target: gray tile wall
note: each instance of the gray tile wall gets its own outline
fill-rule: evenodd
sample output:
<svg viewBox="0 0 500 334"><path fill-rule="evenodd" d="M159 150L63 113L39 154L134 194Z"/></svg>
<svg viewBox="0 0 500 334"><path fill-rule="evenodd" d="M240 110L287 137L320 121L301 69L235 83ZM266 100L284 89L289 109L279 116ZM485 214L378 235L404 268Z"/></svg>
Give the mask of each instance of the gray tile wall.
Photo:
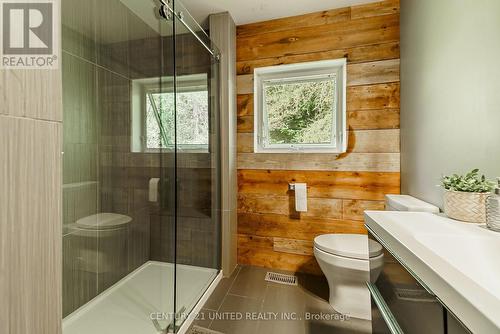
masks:
<svg viewBox="0 0 500 334"><path fill-rule="evenodd" d="M62 106L60 69L46 71L36 70L23 71L5 70L0 71L0 154L3 162L0 167L0 332L14 334L34 332L45 334L61 334L60 318L62 313L61 306L61 165L62 135L61 112Z"/></svg>
<svg viewBox="0 0 500 334"><path fill-rule="evenodd" d="M147 199L147 185L154 172L143 164L152 162L150 156L142 155L138 158L130 155L130 65L129 58L143 52L138 41L134 50L130 46L135 35L155 37L155 33L124 6L119 0L89 1L64 0L62 4L63 30L64 140L63 258L63 315L67 315L118 281L131 271L149 260L150 244L149 203ZM126 229L115 231L83 231L75 227L76 220L100 212L107 212L128 215L133 219ZM154 75L158 75L158 68L149 72ZM159 156L156 164L159 169Z"/></svg>
<svg viewBox="0 0 500 334"><path fill-rule="evenodd" d="M132 79L157 77L161 74L173 75L170 37L159 38L158 34L125 7L119 0L90 1L63 0L63 67L64 99L64 162L63 297L64 317L150 259L172 262L175 246L173 213L174 161L173 154L131 153L130 87ZM178 197L177 246L178 262L217 268L217 232L216 219L212 215L212 173L209 154L178 154L177 165L184 168L177 173ZM126 215L133 219L126 229L113 233L80 231L73 226L78 219L100 212L108 212ZM207 58L196 56L206 52L193 37L179 37L178 51L185 61L179 63L178 73L189 74L207 70L210 62ZM161 203L149 203L148 198L149 179L161 175L164 180ZM162 27L163 32L169 27ZM162 62L167 65L161 68Z"/></svg>

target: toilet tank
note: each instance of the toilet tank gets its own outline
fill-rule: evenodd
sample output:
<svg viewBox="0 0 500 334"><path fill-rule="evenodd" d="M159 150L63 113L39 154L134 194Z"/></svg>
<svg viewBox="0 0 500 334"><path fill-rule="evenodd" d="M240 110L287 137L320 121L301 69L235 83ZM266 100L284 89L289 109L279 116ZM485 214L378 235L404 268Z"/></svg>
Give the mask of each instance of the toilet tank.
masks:
<svg viewBox="0 0 500 334"><path fill-rule="evenodd" d="M385 196L386 201L385 202L386 211L402 211L423 212L438 213L440 212L439 208L433 205L411 196L407 195L395 195L389 194Z"/></svg>

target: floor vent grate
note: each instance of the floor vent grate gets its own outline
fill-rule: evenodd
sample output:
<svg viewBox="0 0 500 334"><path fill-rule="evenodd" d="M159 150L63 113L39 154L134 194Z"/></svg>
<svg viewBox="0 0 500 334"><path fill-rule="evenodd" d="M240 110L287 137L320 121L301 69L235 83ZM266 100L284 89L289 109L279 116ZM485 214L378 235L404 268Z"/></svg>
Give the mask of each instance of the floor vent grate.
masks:
<svg viewBox="0 0 500 334"><path fill-rule="evenodd" d="M290 285L297 285L297 276L278 273L272 272L267 272L265 279L267 281L281 284Z"/></svg>

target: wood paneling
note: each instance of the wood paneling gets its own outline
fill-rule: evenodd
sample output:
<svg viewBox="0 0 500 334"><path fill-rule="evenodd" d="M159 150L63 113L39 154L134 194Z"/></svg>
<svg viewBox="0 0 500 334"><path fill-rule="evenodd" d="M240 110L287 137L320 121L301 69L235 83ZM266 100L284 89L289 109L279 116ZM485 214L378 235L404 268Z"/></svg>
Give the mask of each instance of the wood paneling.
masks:
<svg viewBox="0 0 500 334"><path fill-rule="evenodd" d="M381 109L379 110L356 110L347 112L347 125L348 129L353 130L385 129L396 129L400 127L400 114L399 109Z"/></svg>
<svg viewBox="0 0 500 334"><path fill-rule="evenodd" d="M307 212L296 212L293 191L289 196L281 196L271 195L263 196L259 194L239 194L238 199L238 212L245 213L253 213L276 214L286 215L298 219L306 217L321 217L331 219L342 219L342 200L331 198L313 198L309 197L307 201L308 208Z"/></svg>
<svg viewBox="0 0 500 334"><path fill-rule="evenodd" d="M246 116L253 115L253 98L254 100L253 94L249 94L245 95L238 95L237 98L237 110L238 116Z"/></svg>
<svg viewBox="0 0 500 334"><path fill-rule="evenodd" d="M253 248L239 247L238 248L238 263L240 264L257 266L274 269L275 268L283 270L305 272L320 275L322 271L313 256L309 255L302 255L278 252L272 250Z"/></svg>
<svg viewBox="0 0 500 334"><path fill-rule="evenodd" d="M352 153L336 156L326 154L306 153L275 154L265 153L261 154L249 153L239 153L237 160L238 169L269 169L292 170L311 170L334 171L369 171L400 172L400 153Z"/></svg>
<svg viewBox="0 0 500 334"><path fill-rule="evenodd" d="M309 255L313 255L313 242L309 240L299 240L295 239L279 238L275 237L273 240L273 250L277 252L282 252L292 254Z"/></svg>
<svg viewBox="0 0 500 334"><path fill-rule="evenodd" d="M398 0L388 0L390 1L385 1L356 6L351 7L351 19L357 19L364 18L376 16L394 14L399 13L400 5Z"/></svg>
<svg viewBox="0 0 500 334"><path fill-rule="evenodd" d="M237 57L238 61L251 59L256 59L325 51L399 41L399 15L386 15L363 19L346 21L318 26L287 30L267 33L251 36L238 38L237 49Z"/></svg>
<svg viewBox="0 0 500 334"><path fill-rule="evenodd" d="M272 32L287 30L292 26L296 29L328 24L350 20L350 14L351 10L348 6L347 8L342 8L318 12L297 16L283 18L261 22L254 23L243 25L237 27L237 36L238 38Z"/></svg>
<svg viewBox="0 0 500 334"><path fill-rule="evenodd" d="M321 273L312 253L312 241L315 236L327 233L366 233L363 223L364 210L379 210L384 208L384 194L400 192L400 153L399 108L400 104L399 17L399 0L387 0L381 2L250 24L238 27L237 53L238 131L237 145L238 157L238 259L240 263L288 270ZM254 68L347 57L347 123L349 131L347 153L338 155L294 153L288 154L254 154L254 137L253 72ZM296 213L294 207L294 193L288 190L288 183L305 182L308 186L308 212Z"/></svg>
<svg viewBox="0 0 500 334"><path fill-rule="evenodd" d="M385 60L366 63L352 64L347 65L347 86L355 86L373 84L382 83L399 82L399 73L400 63L399 59L394 59L392 60Z"/></svg>
<svg viewBox="0 0 500 334"><path fill-rule="evenodd" d="M242 133L253 133L254 127L254 119L252 115L248 116L238 116L237 119L237 132Z"/></svg>
<svg viewBox="0 0 500 334"><path fill-rule="evenodd" d="M399 129L395 129L391 130L370 130L348 131L348 152L361 153L400 153L400 143L399 141L400 133ZM252 153L254 149L254 134L245 132L238 133L237 150L240 153Z"/></svg>
<svg viewBox="0 0 500 334"><path fill-rule="evenodd" d="M286 196L288 193L288 184L296 182L307 183L308 187L308 198L330 198L349 199L372 200L380 201L384 200L384 194L399 192L400 176L398 172L391 173L375 172L336 172L314 171L282 170L238 170L238 194L256 194L268 196Z"/></svg>
<svg viewBox="0 0 500 334"><path fill-rule="evenodd" d="M366 234L363 222L357 221L305 217L300 220L294 219L284 215L264 214L238 213L238 233L248 235L270 237L278 237L302 240L313 240L316 236L327 233L351 233Z"/></svg>
<svg viewBox="0 0 500 334"><path fill-rule="evenodd" d="M353 200L343 200L343 219L354 220L364 221L364 210L384 210L385 206L384 201L375 201Z"/></svg>
<svg viewBox="0 0 500 334"><path fill-rule="evenodd" d="M392 83L388 84L378 84L352 87L348 87L347 92L347 111L360 110L383 109L387 108L392 109L399 108L400 104L400 90L399 83Z"/></svg>
<svg viewBox="0 0 500 334"><path fill-rule="evenodd" d="M399 82L399 73L400 63L399 59L393 59L389 60L384 60L365 63L349 64L347 67L347 87L355 86L375 84L395 82ZM243 74L237 76L237 94L252 94L254 89L253 74Z"/></svg>
<svg viewBox="0 0 500 334"><path fill-rule="evenodd" d="M309 53L294 55L288 55L252 60L237 61L237 75L252 74L254 69L260 67L298 63L312 61L324 60L342 58L347 58L348 63L352 64L357 63L395 59L399 59L400 54L399 47L399 42L388 42L390 43L377 44L343 49L319 52Z"/></svg>

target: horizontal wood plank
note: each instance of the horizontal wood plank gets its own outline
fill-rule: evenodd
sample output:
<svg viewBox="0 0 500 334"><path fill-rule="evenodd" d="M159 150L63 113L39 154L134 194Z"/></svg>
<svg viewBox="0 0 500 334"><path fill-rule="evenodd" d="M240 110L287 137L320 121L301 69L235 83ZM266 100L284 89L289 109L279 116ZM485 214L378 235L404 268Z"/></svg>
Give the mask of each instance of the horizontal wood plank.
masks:
<svg viewBox="0 0 500 334"><path fill-rule="evenodd" d="M399 109L400 105L400 87L399 83L390 83L388 84L382 84L359 86L349 87L347 90L347 111L379 109Z"/></svg>
<svg viewBox="0 0 500 334"><path fill-rule="evenodd" d="M237 132L242 133L253 133L254 127L254 119L253 115L249 115L247 116L238 116L237 119Z"/></svg>
<svg viewBox="0 0 500 334"><path fill-rule="evenodd" d="M254 92L254 86L253 74L248 74L244 75L238 75L237 78L237 93L238 95L247 94L253 94Z"/></svg>
<svg viewBox="0 0 500 334"><path fill-rule="evenodd" d="M395 82L399 82L399 71L400 63L399 59L393 59L391 60L386 60L366 63L350 64L347 67L347 87L354 86L377 84ZM237 75L237 94L254 94L254 75L252 74Z"/></svg>
<svg viewBox="0 0 500 334"><path fill-rule="evenodd" d="M373 84L395 82L399 82L400 78L400 59L393 59L391 60L386 60L366 63L350 64L347 67L347 86L355 86Z"/></svg>
<svg viewBox="0 0 500 334"><path fill-rule="evenodd" d="M308 240L301 240L284 238L274 237L273 240L273 250L276 252L280 252L292 254L308 255L313 256L313 242Z"/></svg>
<svg viewBox="0 0 500 334"><path fill-rule="evenodd" d="M391 130L366 130L348 131L348 152L363 153L400 153L400 129L393 129Z"/></svg>
<svg viewBox="0 0 500 334"><path fill-rule="evenodd" d="M386 83L384 84L379 84L358 86L348 87L346 95L347 95L347 111L371 110L392 109L399 109L400 103L400 83ZM253 99L253 93L245 95L245 109L248 109L251 104L252 106L251 110L253 114L253 100L248 99L251 97ZM239 111L239 114L243 114L248 115L247 111ZM242 87L248 86L249 85L244 83ZM246 77L251 79L251 74ZM242 110L243 108L238 109Z"/></svg>
<svg viewBox="0 0 500 334"><path fill-rule="evenodd" d="M303 272L317 275L321 275L322 272L313 256L276 252L272 250L248 248L238 247L238 264L258 266L267 268L284 270L294 272Z"/></svg>
<svg viewBox="0 0 500 334"><path fill-rule="evenodd" d="M343 219L352 220L364 221L364 210L385 210L385 205L384 201L376 201L354 200L343 200Z"/></svg>
<svg viewBox="0 0 500 334"><path fill-rule="evenodd" d="M272 32L286 30L293 26L296 29L307 27L311 27L345 21L351 20L350 9L349 7L342 8L322 11L295 16L276 19L253 23L237 26L237 38L238 38Z"/></svg>
<svg viewBox="0 0 500 334"><path fill-rule="evenodd" d="M248 94L244 95L237 95L237 110L238 116L242 117L243 116L253 115L253 101L254 99L253 94Z"/></svg>
<svg viewBox="0 0 500 334"><path fill-rule="evenodd" d="M400 129L394 129L390 130L370 130L348 131L348 152L361 153L398 153L400 150ZM254 152L254 133L237 133L237 151L240 153L250 153Z"/></svg>
<svg viewBox="0 0 500 334"><path fill-rule="evenodd" d="M387 0L383 1L361 5L351 7L351 19L358 19L371 17L376 16L396 14L400 11L400 0Z"/></svg>
<svg viewBox="0 0 500 334"><path fill-rule="evenodd" d="M307 53L295 55L286 55L261 59L247 60L242 60L237 62L237 75L252 74L255 68L278 65L289 64L343 58L347 59L348 64L360 63L395 59L399 59L400 55L399 42L388 42L390 43L377 44L344 49Z"/></svg>
<svg viewBox="0 0 500 334"><path fill-rule="evenodd" d="M256 236L244 234L238 234L238 238L237 243L238 243L238 247L245 248L262 249L273 250L274 244L274 238L272 237L266 237Z"/></svg>
<svg viewBox="0 0 500 334"><path fill-rule="evenodd" d="M396 129L400 127L400 113L399 109L382 109L378 110L355 110L347 112L347 125L348 129L353 130L360 130L383 129Z"/></svg>
<svg viewBox="0 0 500 334"><path fill-rule="evenodd" d="M263 196L259 194L238 194L238 213L252 213L277 214L286 215L295 219L300 219L306 217L317 218L342 219L342 200L333 198L315 198L308 195L307 204L307 212L295 212L295 192L288 192L288 196L267 195Z"/></svg>
<svg viewBox="0 0 500 334"><path fill-rule="evenodd" d="M237 152L240 153L253 153L254 151L254 134L252 133L237 133Z"/></svg>
<svg viewBox="0 0 500 334"><path fill-rule="evenodd" d="M362 172L366 171L381 172L399 172L400 168L400 153L349 153L338 156L327 154L317 154L313 153L309 154L300 153L280 154L263 153L259 154L249 153L238 153L237 158L237 169L266 169L289 170L308 170L331 171L357 171Z"/></svg>
<svg viewBox="0 0 500 334"><path fill-rule="evenodd" d="M238 233L266 237L279 237L292 239L307 240L312 241L316 236L331 233L344 233L365 234L367 233L363 222L357 221L341 220L337 220L321 218L311 218L305 217L299 220L291 218L285 215L264 214L238 213Z"/></svg>
<svg viewBox="0 0 500 334"><path fill-rule="evenodd" d="M367 110L353 110L347 112L347 125L348 129L355 130L386 129L395 129L400 127L400 113L399 109L369 109ZM238 132L252 132L254 122L253 117L253 94L247 95L238 95L238 101L243 102L238 104ZM252 131L248 130L252 127Z"/></svg>
<svg viewBox="0 0 500 334"><path fill-rule="evenodd" d="M267 33L251 36L238 38L237 43L237 61L255 59L259 59L289 55L293 55L342 49L368 45L399 41L399 15L386 15L382 16L346 21L318 26Z"/></svg>
<svg viewBox="0 0 500 334"><path fill-rule="evenodd" d="M400 173L363 172L336 172L314 171L282 170L238 170L238 194L258 194L268 196L286 196L288 193L288 187L289 183L307 183L308 187L308 197L321 198L356 199L365 200L384 200L385 194L398 194L400 191Z"/></svg>

